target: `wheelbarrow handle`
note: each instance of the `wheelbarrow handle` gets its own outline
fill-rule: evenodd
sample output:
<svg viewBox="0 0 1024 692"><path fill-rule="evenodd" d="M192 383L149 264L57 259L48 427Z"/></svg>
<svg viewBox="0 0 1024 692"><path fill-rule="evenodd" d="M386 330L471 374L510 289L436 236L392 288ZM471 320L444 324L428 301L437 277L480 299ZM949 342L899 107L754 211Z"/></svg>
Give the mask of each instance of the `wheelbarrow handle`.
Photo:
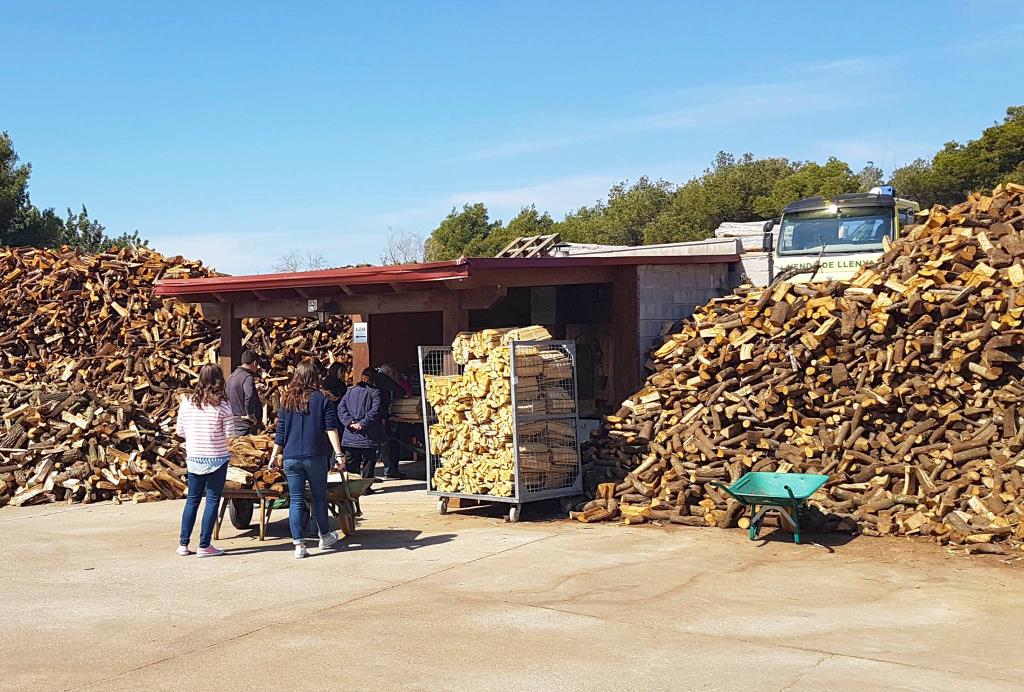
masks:
<svg viewBox="0 0 1024 692"><path fill-rule="evenodd" d="M719 481L712 481L712 485L713 485L726 493L731 497L742 504L746 505L747 503L741 498L736 495L730 490L728 486Z"/></svg>

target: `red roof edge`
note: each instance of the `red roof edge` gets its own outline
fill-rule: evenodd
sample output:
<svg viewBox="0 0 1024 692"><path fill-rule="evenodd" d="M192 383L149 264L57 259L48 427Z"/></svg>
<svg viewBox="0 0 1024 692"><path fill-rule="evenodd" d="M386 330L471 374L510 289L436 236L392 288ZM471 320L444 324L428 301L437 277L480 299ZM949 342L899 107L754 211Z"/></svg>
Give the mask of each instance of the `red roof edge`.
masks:
<svg viewBox="0 0 1024 692"><path fill-rule="evenodd" d="M158 281L155 291L156 295L172 297L214 292L219 293L350 285L363 285L439 281L467 278L469 274L468 265L464 259L450 261L415 264L357 267L286 273L212 277L193 279L170 279Z"/></svg>
<svg viewBox="0 0 1024 692"><path fill-rule="evenodd" d="M159 296L188 298L188 296L298 289L329 288L333 287L464 280L473 275L479 277L489 271L512 270L538 270L580 267L727 263L739 261L739 254L720 255L624 255L512 258L468 258L439 262L400 265L356 267L289 273L234 276L222 276L194 279L167 279L158 282L154 292Z"/></svg>

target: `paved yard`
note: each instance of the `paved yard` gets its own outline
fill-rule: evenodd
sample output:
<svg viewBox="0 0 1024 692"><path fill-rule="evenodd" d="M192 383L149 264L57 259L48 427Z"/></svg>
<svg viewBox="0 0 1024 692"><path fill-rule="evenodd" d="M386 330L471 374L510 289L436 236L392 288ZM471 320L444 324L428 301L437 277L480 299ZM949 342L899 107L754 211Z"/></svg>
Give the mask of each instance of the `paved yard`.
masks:
<svg viewBox="0 0 1024 692"><path fill-rule="evenodd" d="M903 540L861 539L827 548L774 541L752 545L741 531L597 526L550 520L510 525L485 510L441 517L416 482L364 500L365 521L343 549L297 561L292 558L284 520L274 524L275 539L263 544L226 526L226 557L202 560L174 555L181 503L0 508L0 686L12 689L198 689L202 688L487 690L880 689L1022 689L1024 678L1020 650L1024 626L1024 565L1009 566L992 557L953 557L936 546Z"/></svg>

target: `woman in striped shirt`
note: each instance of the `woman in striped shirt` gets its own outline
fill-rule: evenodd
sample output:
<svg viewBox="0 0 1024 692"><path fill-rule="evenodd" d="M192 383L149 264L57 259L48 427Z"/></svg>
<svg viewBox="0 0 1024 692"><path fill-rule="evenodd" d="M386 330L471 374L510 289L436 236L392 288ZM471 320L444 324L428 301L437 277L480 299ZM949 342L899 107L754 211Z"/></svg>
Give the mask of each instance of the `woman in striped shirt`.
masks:
<svg viewBox="0 0 1024 692"><path fill-rule="evenodd" d="M185 439L188 477L188 491L182 518L178 555L186 556L190 554L188 547L202 497L206 495L206 504L201 525L199 547L196 553L198 557L217 556L225 552L212 546L211 541L217 514L217 509L223 492L229 461L227 438L234 436L236 423L225 393L225 380L219 366L207 363L200 370L197 382L192 393L182 399L178 412L176 433Z"/></svg>

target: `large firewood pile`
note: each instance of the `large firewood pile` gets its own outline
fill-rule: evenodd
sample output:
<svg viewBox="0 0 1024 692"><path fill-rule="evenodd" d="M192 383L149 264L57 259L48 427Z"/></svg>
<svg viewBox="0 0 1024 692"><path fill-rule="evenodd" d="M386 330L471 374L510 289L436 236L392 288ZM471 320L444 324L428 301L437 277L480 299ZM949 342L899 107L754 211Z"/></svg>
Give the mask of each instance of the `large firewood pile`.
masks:
<svg viewBox="0 0 1024 692"><path fill-rule="evenodd" d="M977 195L950 209L938 207L849 283L794 284L783 279L764 289L747 288L703 306L653 352L654 375L604 425L589 453L589 477L598 498L573 515L586 522L619 518L630 524L656 520L695 525L734 526L742 510L712 483L730 483L751 470L829 474L831 482L811 500L819 511L820 529L848 528L870 535L923 535L976 552L1005 552L1024 540L1024 369L1024 186L1005 185L989 196Z"/></svg>
<svg viewBox="0 0 1024 692"><path fill-rule="evenodd" d="M0 399L0 437L10 444L0 445L0 468L9 469L0 488L0 504L17 499L19 504L57 499L142 499L136 493L149 493L149 499L180 494L181 487L154 487L151 480L163 471L175 475L184 465L183 450L172 437L179 394L191 386L200 365L215 360L219 346L219 325L204 319L199 307L157 297L153 293L154 284L162 278L193 278L213 275L203 264L178 257L166 257L145 248L126 248L90 255L67 249L0 248L0 274L4 300L0 304L0 385L9 387ZM130 422L145 430L144 451L130 463L146 466L132 473L110 471L116 478L75 486L74 492L54 480L62 473L59 460L31 445L51 434L51 425L16 410L25 403L17 392L31 392L38 384L57 395L74 393L103 411L120 410L121 419L106 422L97 437L92 434L93 419L72 442L79 449L122 449L109 436L125 435L118 443L132 440ZM278 392L293 364L306 357L319 357L325 365L337 359L349 366L351 326L346 317L336 316L325 327L308 320L244 320L243 347L258 350L269 362L264 395L272 424ZM45 418L49 403L37 412Z"/></svg>
<svg viewBox="0 0 1024 692"><path fill-rule="evenodd" d="M106 400L89 391L70 388L2 385L0 389L0 408L3 412L0 439L0 504L23 505L50 499L86 502L115 498L138 502L182 496L184 490L182 460L178 444L164 427L166 423L152 420L138 406Z"/></svg>

